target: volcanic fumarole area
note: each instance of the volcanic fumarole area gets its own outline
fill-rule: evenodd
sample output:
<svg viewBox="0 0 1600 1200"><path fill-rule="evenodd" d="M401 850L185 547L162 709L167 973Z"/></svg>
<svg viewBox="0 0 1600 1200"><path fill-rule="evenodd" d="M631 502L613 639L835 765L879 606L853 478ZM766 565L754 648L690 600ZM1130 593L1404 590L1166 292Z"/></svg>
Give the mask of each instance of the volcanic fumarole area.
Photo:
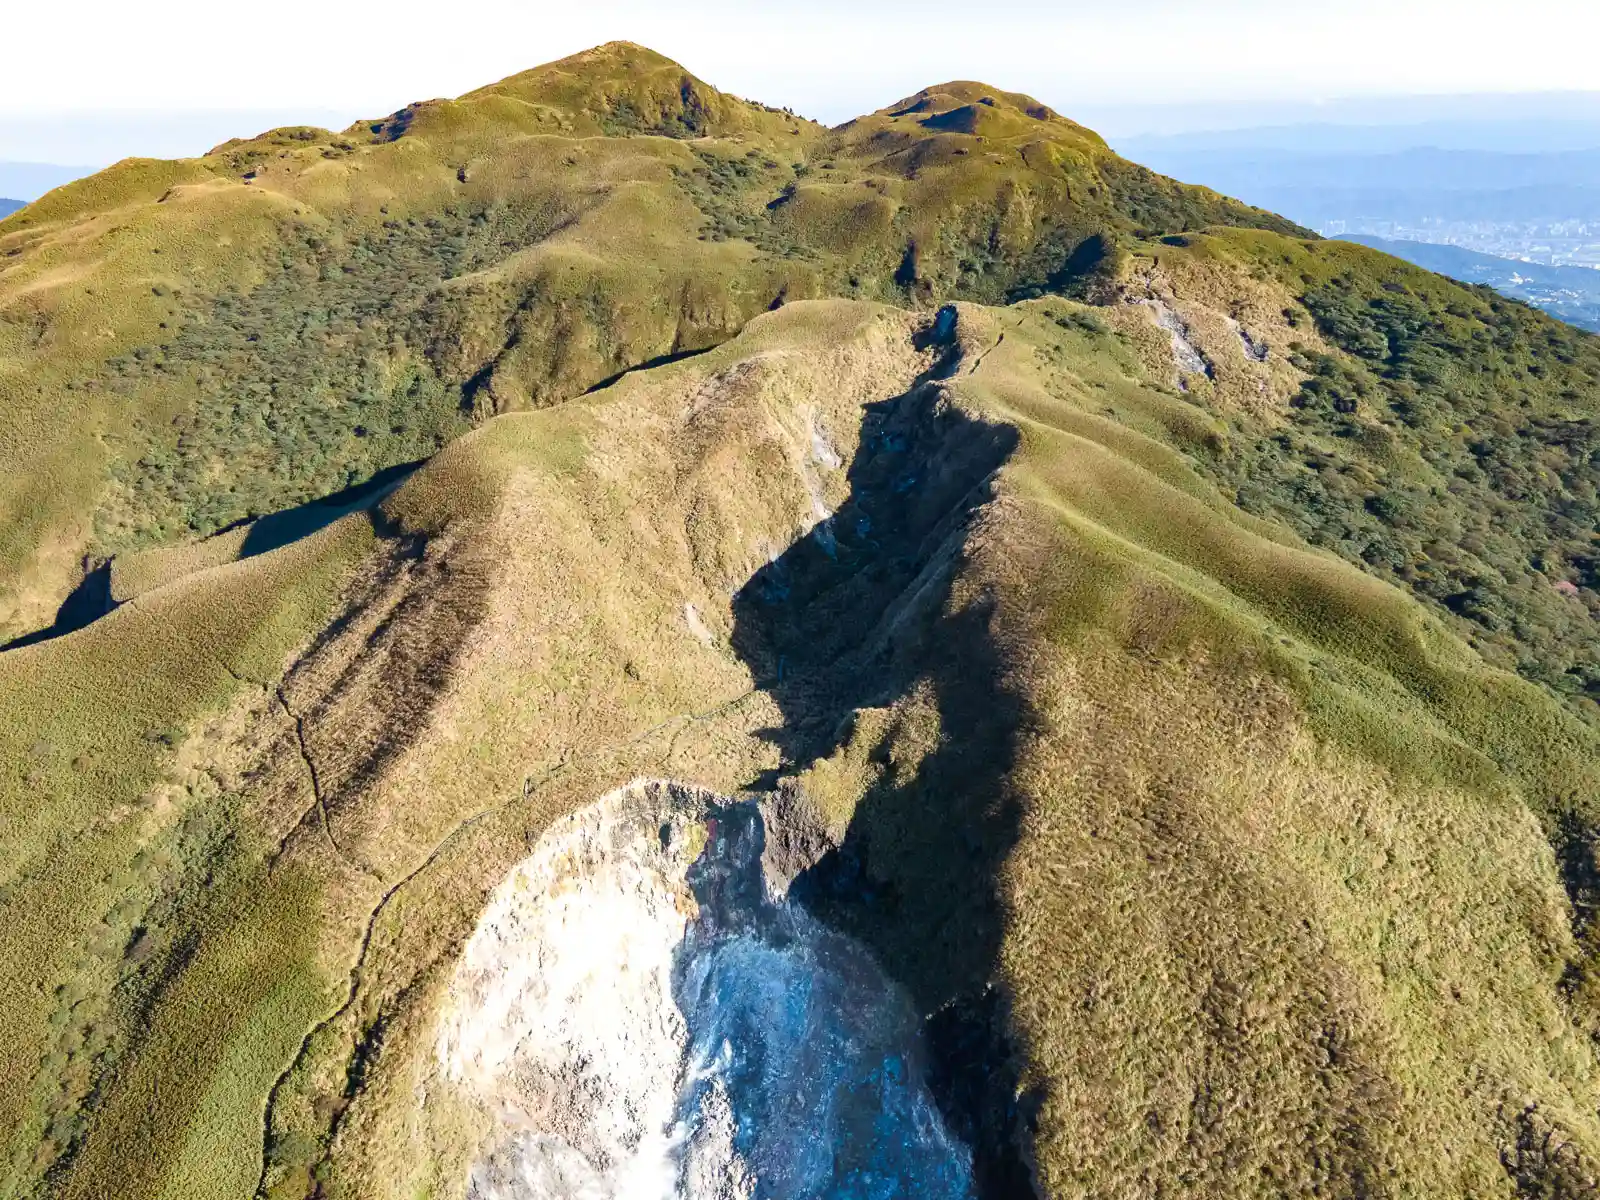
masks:
<svg viewBox="0 0 1600 1200"><path fill-rule="evenodd" d="M722 1200L914 1196L950 1200L973 1195L971 1153L948 1130L929 1090L920 1023L905 993L855 940L824 925L787 893L796 864L766 846L771 804L733 800L679 784L636 781L555 824L496 890L459 962L437 1048L445 1073L488 1113L495 1130L470 1172L469 1195L475 1199Z"/></svg>

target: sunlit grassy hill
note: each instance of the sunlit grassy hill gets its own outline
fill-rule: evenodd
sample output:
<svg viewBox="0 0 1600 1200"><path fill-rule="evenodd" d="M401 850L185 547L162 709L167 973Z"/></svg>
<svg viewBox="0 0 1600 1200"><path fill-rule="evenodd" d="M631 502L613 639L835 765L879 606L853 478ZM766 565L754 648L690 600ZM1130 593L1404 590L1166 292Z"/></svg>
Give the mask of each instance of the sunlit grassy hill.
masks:
<svg viewBox="0 0 1600 1200"><path fill-rule="evenodd" d="M1225 221L1289 230L1280 220L1123 164L1094 136L1025 99L954 84L947 101L983 116L945 119L930 95L836 131L720 93L643 48L617 43L449 101L427 101L342 132L282 129L182 162L129 161L49 194L0 230L0 386L6 423L0 617L16 635L45 624L90 557L196 536L354 484L383 468L424 457L487 414L557 402L638 363L717 344L754 315L786 299L835 294L927 304L957 295L989 300L1050 286L1071 250L1093 233L1163 233Z"/></svg>
<svg viewBox="0 0 1600 1200"><path fill-rule="evenodd" d="M70 588L86 626L0 653L0 1197L459 1197L505 1117L458 1088L440 1065L440 1021L455 965L491 893L555 821L636 777L671 778L808 815L828 846L797 892L818 917L863 942L915 1005L940 1118L971 1153L979 1196L1584 1196L1598 1186L1599 610L1600 344L1527 308L1142 170L1036 100L973 83L942 84L834 130L720 93L641 47L617 44L343 131L279 130L179 163L132 161L52 193L0 225L0 559L11 635L41 632Z"/></svg>

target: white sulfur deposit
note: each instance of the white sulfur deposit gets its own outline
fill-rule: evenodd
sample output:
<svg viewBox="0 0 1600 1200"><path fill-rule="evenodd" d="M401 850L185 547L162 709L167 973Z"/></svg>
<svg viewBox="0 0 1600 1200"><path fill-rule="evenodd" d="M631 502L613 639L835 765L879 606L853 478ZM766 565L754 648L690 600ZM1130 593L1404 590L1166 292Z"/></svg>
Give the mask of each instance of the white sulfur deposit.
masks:
<svg viewBox="0 0 1600 1200"><path fill-rule="evenodd" d="M669 1197L678 1194L667 1138L675 1118L677 1081L689 1037L671 994L673 956L696 909L686 878L691 851L680 836L675 844L662 838L653 799L671 799L644 789L624 789L556 825L496 891L458 967L439 1051L449 1074L498 1108L513 1140L473 1181L480 1196Z"/></svg>
<svg viewBox="0 0 1600 1200"><path fill-rule="evenodd" d="M1149 309L1156 324L1169 334L1173 360L1178 373L1179 386L1186 389L1185 375L1210 375L1210 368L1205 358L1191 340L1188 325L1178 313L1162 300L1153 298L1136 301Z"/></svg>
<svg viewBox="0 0 1600 1200"><path fill-rule="evenodd" d="M970 1195L970 1155L948 1135L924 1084L918 1025L904 997L859 944L822 926L797 905L771 895L761 861L765 833L757 807L671 784L636 782L552 827L494 894L458 966L438 1041L444 1072L492 1112L502 1129L467 1181L473 1200L731 1200L914 1195L940 1200Z"/></svg>

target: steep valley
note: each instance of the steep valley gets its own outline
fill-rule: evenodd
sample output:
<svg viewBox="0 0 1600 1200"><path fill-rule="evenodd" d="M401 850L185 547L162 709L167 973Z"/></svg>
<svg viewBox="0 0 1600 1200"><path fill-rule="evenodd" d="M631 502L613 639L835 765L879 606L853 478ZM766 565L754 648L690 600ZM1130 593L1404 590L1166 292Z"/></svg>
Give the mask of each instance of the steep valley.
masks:
<svg viewBox="0 0 1600 1200"><path fill-rule="evenodd" d="M7 637L0 659L0 1114L3 1197L1174 1196L1583 1196L1600 1175L1600 986L1595 969L1600 792L1599 343L1536 312L1122 162L1095 135L1026 97L967 82L939 86L834 130L721 94L650 51L617 43L449 101L429 101L345 131L281 130L180 163L125 162L0 221L0 530ZM65 609L93 577L104 593L80 623Z"/></svg>

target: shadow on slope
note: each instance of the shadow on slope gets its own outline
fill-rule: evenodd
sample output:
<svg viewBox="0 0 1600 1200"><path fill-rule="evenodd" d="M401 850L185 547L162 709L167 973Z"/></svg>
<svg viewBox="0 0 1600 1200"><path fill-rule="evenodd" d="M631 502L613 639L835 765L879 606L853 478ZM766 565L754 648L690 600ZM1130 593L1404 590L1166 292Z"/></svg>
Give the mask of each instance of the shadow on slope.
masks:
<svg viewBox="0 0 1600 1200"><path fill-rule="evenodd" d="M339 491L295 507L237 523L200 542L164 547L86 565L85 575L60 606L51 624L0 644L0 653L57 638L88 626L129 600L194 572L266 554L313 535L349 514L374 508L426 460L391 466ZM374 510L374 518L382 527L385 518Z"/></svg>
<svg viewBox="0 0 1600 1200"><path fill-rule="evenodd" d="M68 595L59 607L51 625L16 637L0 646L0 653L53 639L82 628L110 612L115 606L111 591L111 567L108 561L87 568L84 578Z"/></svg>
<svg viewBox="0 0 1600 1200"><path fill-rule="evenodd" d="M353 512L375 506L428 460L420 459L382 469L363 481L296 507L261 517L248 523L248 530L237 557L242 559L269 552L314 533Z"/></svg>
<svg viewBox="0 0 1600 1200"><path fill-rule="evenodd" d="M994 597L958 595L955 588L970 522L991 495L992 474L1017 445L1017 431L962 413L940 381L956 369L952 309L926 335L947 345L943 359L904 394L868 408L846 501L834 515L749 580L735 598L733 645L785 715L783 725L767 732L783 753L782 775L798 773L866 739L887 708L889 724L869 753L876 776L856 806L841 844L794 883L794 894L823 919L865 943L925 1015L933 1092L952 1130L974 1149L974 1172L980 1197L1031 1195L1026 1104L1018 1101L1021 1056L1009 1038L1006 1002L994 987L1004 920L998 875L1018 837L1021 804L1007 790L1017 737L1028 721L1026 702L1009 681L1006 657L993 632Z"/></svg>

